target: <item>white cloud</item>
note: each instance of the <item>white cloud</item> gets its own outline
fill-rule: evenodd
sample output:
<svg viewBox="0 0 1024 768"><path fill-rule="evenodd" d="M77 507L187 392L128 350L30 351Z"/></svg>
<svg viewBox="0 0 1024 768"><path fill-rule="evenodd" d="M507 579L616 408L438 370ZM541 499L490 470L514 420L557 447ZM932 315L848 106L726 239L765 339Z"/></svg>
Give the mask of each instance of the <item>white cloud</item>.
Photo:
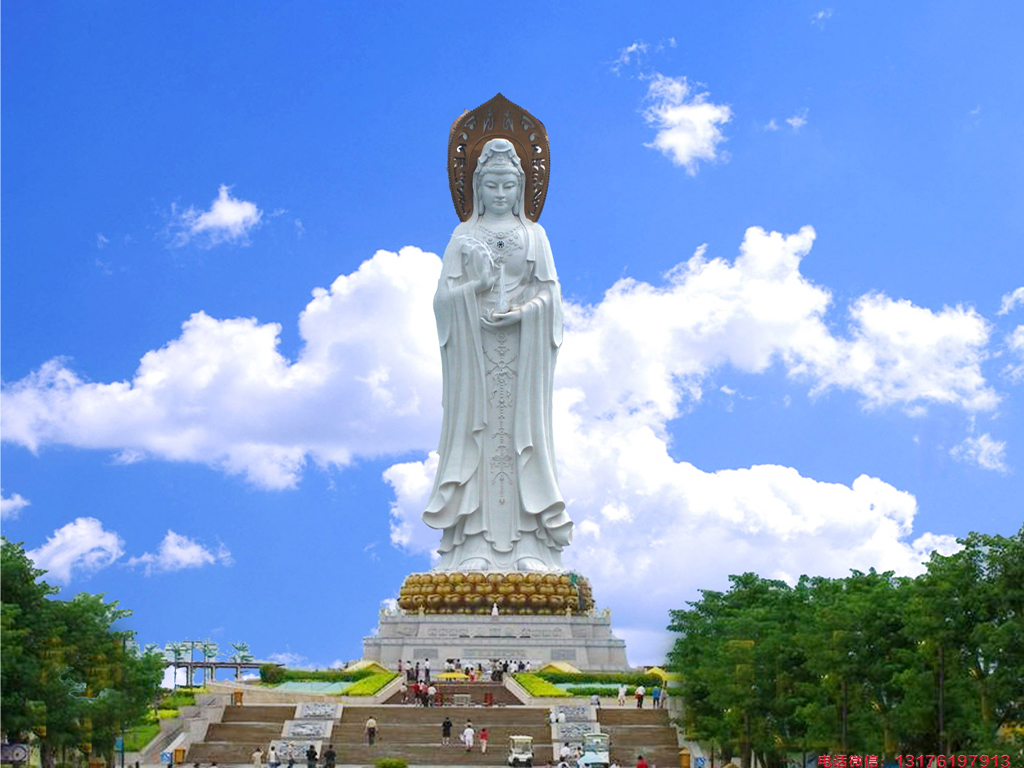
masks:
<svg viewBox="0 0 1024 768"><path fill-rule="evenodd" d="M622 68L636 62L639 57L647 52L649 48L648 44L641 40L639 40L619 50L618 56L612 63L611 68L614 73L619 74Z"/></svg>
<svg viewBox="0 0 1024 768"><path fill-rule="evenodd" d="M823 29L827 20L833 15L833 9L827 8L817 12L811 16L811 23L821 29Z"/></svg>
<svg viewBox="0 0 1024 768"><path fill-rule="evenodd" d="M128 566L143 565L147 576L155 572L171 572L189 568L197 568L213 564L231 565L233 561L231 554L223 544L219 545L216 552L211 551L192 539L168 530L158 549L156 554L148 553L128 559Z"/></svg>
<svg viewBox="0 0 1024 768"><path fill-rule="evenodd" d="M646 59L648 53L659 53L668 48L676 48L677 42L673 36L654 44L649 44L643 40L639 40L619 50L617 58L612 62L610 67L612 72L619 76L622 69L631 65L640 67Z"/></svg>
<svg viewBox="0 0 1024 768"><path fill-rule="evenodd" d="M1011 353L1021 360L1019 363L1011 363L1004 368L1003 373L1009 377L1012 381L1017 382L1024 381L1024 325L1018 325L1014 330L1007 338L1007 346Z"/></svg>
<svg viewBox="0 0 1024 768"><path fill-rule="evenodd" d="M808 109L804 108L791 117L787 118L785 122L791 126L795 132L807 124Z"/></svg>
<svg viewBox="0 0 1024 768"><path fill-rule="evenodd" d="M26 499L16 492L9 497L0 495L0 519L5 520L12 520L17 519L22 509L30 505L30 501Z"/></svg>
<svg viewBox="0 0 1024 768"><path fill-rule="evenodd" d="M984 469L1000 472L1006 472L1005 454L1006 442L994 440L987 432L977 437L968 437L961 443L950 450L951 455L958 460L975 464Z"/></svg>
<svg viewBox="0 0 1024 768"><path fill-rule="evenodd" d="M267 659L282 664L290 668L303 668L303 664L308 666L308 659L304 655L288 651L283 652L273 653L267 657Z"/></svg>
<svg viewBox="0 0 1024 768"><path fill-rule="evenodd" d="M183 667L179 667L176 671L173 667L166 667L164 673L161 684L162 688L169 690L173 688L175 684L180 687L184 687L188 685L187 674L187 669Z"/></svg>
<svg viewBox="0 0 1024 768"><path fill-rule="evenodd" d="M827 344L808 351L804 361L793 368L796 373L811 372L819 379L815 392L833 386L855 389L864 396L866 406L872 408L901 403L910 413L919 413L927 403L953 404L970 411L992 410L999 403L999 397L987 384L981 370L990 333L989 325L972 307L944 307L939 313L904 300L894 300L882 294L868 294L855 301L850 311L853 327L852 339L836 344Z"/></svg>
<svg viewBox="0 0 1024 768"><path fill-rule="evenodd" d="M87 383L58 358L2 389L3 438L35 450L48 443L111 450L121 464L147 457L205 463L264 488L294 487L308 463L344 467L353 460L435 447L440 416L440 370L432 313L432 295L441 264L437 256L406 247L398 254L380 251L350 275L340 276L328 290L318 288L298 320L303 346L293 362L276 351L281 327L244 318L217 320L199 311L184 324L180 337L145 355L130 382ZM725 365L754 374L779 364L816 394L835 388L856 392L867 409L899 405L914 414L932 404L950 404L971 412L994 408L999 399L980 373L989 333L987 323L972 310L959 307L936 312L876 293L859 298L850 310L848 333L835 336L824 320L832 295L800 274L800 262L812 246L815 231L807 226L789 237L751 227L734 262L706 258L704 248L668 273L660 286L629 280L618 281L595 306L566 305L567 337L559 358L557 386L576 401L573 409L588 420L634 411L660 436L667 423L701 400L710 372ZM399 518L393 536L400 542L406 537Z"/></svg>
<svg viewBox="0 0 1024 768"><path fill-rule="evenodd" d="M84 381L61 359L53 359L22 380L2 388L3 438L36 450L42 445L56 443L116 451L119 463L135 462L142 456L209 464L265 488L292 488L309 460L321 465L347 466L355 454L375 456L431 447L440 418L440 381L436 335L432 321L432 294L441 266L437 256L407 247L398 254L380 251L352 274L338 277L329 290L318 288L298 320L304 345L296 361L288 361L277 350L280 325L243 318L217 320L200 311L183 324L181 336L143 357L131 381L96 383Z"/></svg>
<svg viewBox="0 0 1024 768"><path fill-rule="evenodd" d="M68 583L76 571L87 575L110 565L124 553L124 541L114 532L105 530L99 520L91 517L80 517L54 532L42 546L26 553L36 567L48 571L46 579Z"/></svg>
<svg viewBox="0 0 1024 768"><path fill-rule="evenodd" d="M213 201L209 210L201 211L191 207L180 213L172 206L172 214L174 218L172 245L179 247L195 241L203 247L211 247L224 243L246 244L249 233L260 224L263 213L254 203L233 198L230 193L232 187L221 185L218 192L218 197Z"/></svg>
<svg viewBox="0 0 1024 768"><path fill-rule="evenodd" d="M773 118L764 126L764 130L771 131L775 131L779 130L780 126L778 125L776 120Z"/></svg>
<svg viewBox="0 0 1024 768"><path fill-rule="evenodd" d="M1004 295L1001 300L1001 306L998 312L999 315L1006 315L1013 310L1019 305L1024 305L1024 286L1022 286Z"/></svg>
<svg viewBox="0 0 1024 768"><path fill-rule="evenodd" d="M660 151L672 160L674 164L684 167L689 175L695 175L700 161L710 162L719 159L718 145L725 140L720 128L731 120L732 112L727 105L709 103L707 92L696 93L685 77L673 78L655 72L648 87L647 99L652 103L642 112L646 122L658 130L654 141L644 145Z"/></svg>

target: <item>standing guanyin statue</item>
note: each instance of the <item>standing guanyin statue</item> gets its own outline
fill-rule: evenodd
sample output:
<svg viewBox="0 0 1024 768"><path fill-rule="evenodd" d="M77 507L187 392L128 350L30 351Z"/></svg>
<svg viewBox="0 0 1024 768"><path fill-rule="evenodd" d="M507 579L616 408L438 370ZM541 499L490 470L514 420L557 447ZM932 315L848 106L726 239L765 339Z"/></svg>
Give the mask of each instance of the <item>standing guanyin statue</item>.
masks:
<svg viewBox="0 0 1024 768"><path fill-rule="evenodd" d="M453 125L449 149L449 173L455 207L461 218L445 251L434 304L442 361L444 414L438 451L439 465L423 520L442 532L437 571L562 571L561 550L571 542L572 525L558 486L552 429L553 375L563 331L561 292L546 232L537 222L546 192L549 166L547 134L537 119L499 95L471 113L466 113Z"/></svg>

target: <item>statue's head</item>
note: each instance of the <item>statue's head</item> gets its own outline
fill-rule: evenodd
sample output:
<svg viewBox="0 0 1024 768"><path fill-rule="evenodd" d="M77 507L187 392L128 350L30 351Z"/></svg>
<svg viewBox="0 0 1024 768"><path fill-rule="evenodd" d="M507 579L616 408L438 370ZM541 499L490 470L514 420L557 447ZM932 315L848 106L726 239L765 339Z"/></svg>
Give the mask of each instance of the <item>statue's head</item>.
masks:
<svg viewBox="0 0 1024 768"><path fill-rule="evenodd" d="M474 210L478 216L491 209L492 213L503 213L510 211L518 217L522 212L525 183L525 177L520 160L512 143L506 139L498 138L489 141L484 145L475 170L473 180Z"/></svg>

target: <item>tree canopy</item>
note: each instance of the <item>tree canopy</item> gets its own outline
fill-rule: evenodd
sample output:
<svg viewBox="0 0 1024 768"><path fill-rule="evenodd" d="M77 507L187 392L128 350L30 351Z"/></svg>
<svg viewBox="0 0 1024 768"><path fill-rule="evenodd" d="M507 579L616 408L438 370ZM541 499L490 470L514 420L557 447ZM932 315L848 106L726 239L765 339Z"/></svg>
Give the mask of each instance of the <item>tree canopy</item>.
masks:
<svg viewBox="0 0 1024 768"><path fill-rule="evenodd" d="M732 577L728 592L705 591L688 609L672 611L670 629L679 633L668 662L682 677L685 706L683 725L689 738L711 745L726 760L738 755L745 768L755 759L768 768L784 765L793 753L877 754L891 761L898 754L1015 753L1011 734L1024 718L1024 529L1010 538L973 533L960 541L964 548L949 557L933 552L924 574L914 579L871 571L837 579L803 576L795 586L749 573Z"/></svg>
<svg viewBox="0 0 1024 768"><path fill-rule="evenodd" d="M75 749L112 756L115 735L141 719L159 691L164 665L162 653L139 653L128 632L115 626L132 612L118 607L118 602L105 602L103 595L78 594L70 600L54 599L60 590L40 579L46 572L34 567L21 545L3 538L0 592L2 599L2 655L0 659L0 728L8 741L24 740L32 736L39 739L44 766L52 766L57 750Z"/></svg>

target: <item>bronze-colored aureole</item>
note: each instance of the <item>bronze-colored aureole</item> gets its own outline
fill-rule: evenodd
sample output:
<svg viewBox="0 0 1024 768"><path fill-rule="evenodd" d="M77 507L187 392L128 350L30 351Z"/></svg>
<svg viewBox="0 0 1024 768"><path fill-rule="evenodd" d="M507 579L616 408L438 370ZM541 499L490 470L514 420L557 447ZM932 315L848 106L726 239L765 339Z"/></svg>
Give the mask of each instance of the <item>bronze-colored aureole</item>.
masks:
<svg viewBox="0 0 1024 768"><path fill-rule="evenodd" d="M509 140L515 147L526 176L526 186L524 198L525 215L532 221L538 220L545 201L550 167L549 142L546 129L536 117L498 93L495 97L473 110L464 112L454 123L451 129L448 150L448 176L453 202L460 220L467 221L473 213L473 174L484 144L491 139L502 138Z"/></svg>

